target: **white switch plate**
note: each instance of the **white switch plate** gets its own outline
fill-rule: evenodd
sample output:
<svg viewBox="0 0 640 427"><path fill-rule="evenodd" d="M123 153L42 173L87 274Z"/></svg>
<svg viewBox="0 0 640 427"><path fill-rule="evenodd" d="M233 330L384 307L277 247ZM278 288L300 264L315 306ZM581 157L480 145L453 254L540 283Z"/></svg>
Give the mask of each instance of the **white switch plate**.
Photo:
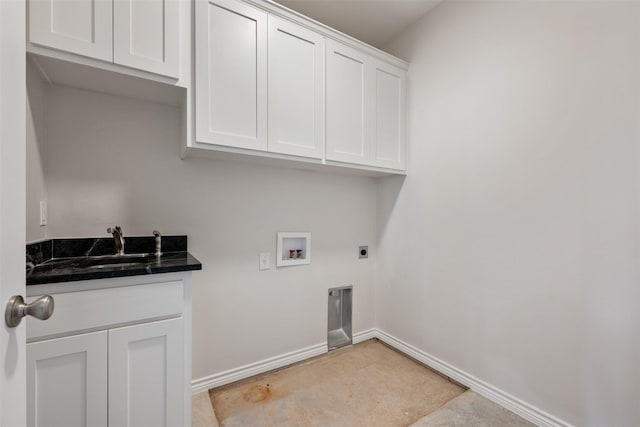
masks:
<svg viewBox="0 0 640 427"><path fill-rule="evenodd" d="M45 201L40 201L40 226L46 226L47 224L47 202Z"/></svg>
<svg viewBox="0 0 640 427"><path fill-rule="evenodd" d="M270 269L270 253L268 252L263 252L265 253L260 253L259 270L266 270Z"/></svg>

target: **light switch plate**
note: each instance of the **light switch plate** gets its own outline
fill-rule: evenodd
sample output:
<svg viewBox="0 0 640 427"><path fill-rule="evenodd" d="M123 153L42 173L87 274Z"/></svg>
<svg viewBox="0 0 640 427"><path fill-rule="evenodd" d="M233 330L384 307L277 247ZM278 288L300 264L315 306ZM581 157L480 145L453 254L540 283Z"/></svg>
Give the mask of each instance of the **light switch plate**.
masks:
<svg viewBox="0 0 640 427"><path fill-rule="evenodd" d="M259 266L259 270L266 270L270 269L270 253L268 252L263 252L265 253L260 253Z"/></svg>
<svg viewBox="0 0 640 427"><path fill-rule="evenodd" d="M47 224L47 202L45 201L40 201L40 226L46 226Z"/></svg>

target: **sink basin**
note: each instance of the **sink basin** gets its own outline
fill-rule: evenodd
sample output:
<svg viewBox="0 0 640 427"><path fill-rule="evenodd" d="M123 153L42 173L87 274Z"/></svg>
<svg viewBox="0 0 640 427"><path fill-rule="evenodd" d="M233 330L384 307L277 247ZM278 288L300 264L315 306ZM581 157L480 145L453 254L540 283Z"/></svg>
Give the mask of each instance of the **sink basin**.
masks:
<svg viewBox="0 0 640 427"><path fill-rule="evenodd" d="M95 269L114 268L119 268L140 266L149 262L149 258L148 254L126 254L124 255L109 255L105 256L89 257L78 266L81 268Z"/></svg>
<svg viewBox="0 0 640 427"><path fill-rule="evenodd" d="M95 269L116 268L124 268L140 266L145 264L146 263L126 262L123 262L119 263L101 264L95 265L91 265L84 268L91 269Z"/></svg>

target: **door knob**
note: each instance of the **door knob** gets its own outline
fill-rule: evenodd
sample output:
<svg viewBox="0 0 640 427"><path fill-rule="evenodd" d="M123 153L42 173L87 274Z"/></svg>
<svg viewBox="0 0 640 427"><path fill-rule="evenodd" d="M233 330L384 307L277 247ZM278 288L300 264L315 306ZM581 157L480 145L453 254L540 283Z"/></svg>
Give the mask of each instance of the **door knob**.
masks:
<svg viewBox="0 0 640 427"><path fill-rule="evenodd" d="M8 302L5 313L5 320L8 327L15 327L19 325L23 317L30 315L41 320L47 320L53 314L54 308L54 301L53 297L49 295L45 295L41 297L29 304L25 303L23 297L19 295L13 295Z"/></svg>

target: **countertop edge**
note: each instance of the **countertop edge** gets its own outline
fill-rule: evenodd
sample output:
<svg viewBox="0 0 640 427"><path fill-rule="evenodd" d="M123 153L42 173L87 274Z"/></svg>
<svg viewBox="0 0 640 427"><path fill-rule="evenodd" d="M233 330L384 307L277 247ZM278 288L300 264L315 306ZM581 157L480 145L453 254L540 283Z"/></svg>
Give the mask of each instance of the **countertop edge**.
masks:
<svg viewBox="0 0 640 427"><path fill-rule="evenodd" d="M67 273L59 274L54 274L45 272L31 276L27 275L26 280L26 286L33 286L69 282L138 276L202 270L202 263L194 257L189 252L185 252L185 259L175 260L167 260L168 265L146 265L113 269L109 269L94 271L71 271Z"/></svg>

